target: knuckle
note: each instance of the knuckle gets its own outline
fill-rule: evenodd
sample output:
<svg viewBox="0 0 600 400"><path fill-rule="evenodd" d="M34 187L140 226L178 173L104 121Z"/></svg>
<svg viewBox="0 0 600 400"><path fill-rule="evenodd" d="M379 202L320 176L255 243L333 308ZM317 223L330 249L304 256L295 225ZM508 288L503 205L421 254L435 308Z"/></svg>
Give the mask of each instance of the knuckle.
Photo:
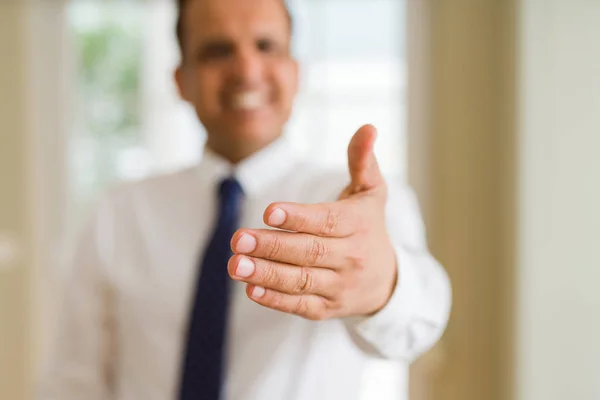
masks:
<svg viewBox="0 0 600 400"><path fill-rule="evenodd" d="M327 248L324 243L320 240L315 238L316 239L311 239L306 251L306 257L311 264L311 265L315 265L320 263L326 258L327 252Z"/></svg>
<svg viewBox="0 0 600 400"><path fill-rule="evenodd" d="M300 270L299 278L296 283L295 291L298 293L303 294L311 292L313 288L314 283L313 282L313 274L309 269L305 267L301 267Z"/></svg>
<svg viewBox="0 0 600 400"><path fill-rule="evenodd" d="M366 240L358 240L353 244L352 248L348 251L347 256L347 260L352 270L356 270L361 271L366 268L367 258L367 247Z"/></svg>
<svg viewBox="0 0 600 400"><path fill-rule="evenodd" d="M356 287L356 279L362 277L367 269L366 265L367 263L366 259L361 256L351 256L349 260L350 268L346 271L347 273L345 276L345 290L346 290Z"/></svg>
<svg viewBox="0 0 600 400"><path fill-rule="evenodd" d="M276 269L273 263L267 260L263 261L261 261L262 267L262 280L269 286L273 285L277 280L277 274Z"/></svg>
<svg viewBox="0 0 600 400"><path fill-rule="evenodd" d="M276 236L273 236L272 240L270 242L267 253L267 257L271 259L276 258L280 253L281 255L281 250L283 245L281 239Z"/></svg>
<svg viewBox="0 0 600 400"><path fill-rule="evenodd" d="M307 315L308 308L307 305L306 297L301 295L297 298L296 302L293 307L293 311L292 312L297 315Z"/></svg>
<svg viewBox="0 0 600 400"><path fill-rule="evenodd" d="M331 208L328 208L326 212L325 219L323 225L321 229L321 233L327 236L332 234L336 231L339 224L339 213Z"/></svg>
<svg viewBox="0 0 600 400"><path fill-rule="evenodd" d="M354 270L358 270L361 271L365 269L366 261L366 257L362 254L354 254L349 257L350 258L350 262Z"/></svg>

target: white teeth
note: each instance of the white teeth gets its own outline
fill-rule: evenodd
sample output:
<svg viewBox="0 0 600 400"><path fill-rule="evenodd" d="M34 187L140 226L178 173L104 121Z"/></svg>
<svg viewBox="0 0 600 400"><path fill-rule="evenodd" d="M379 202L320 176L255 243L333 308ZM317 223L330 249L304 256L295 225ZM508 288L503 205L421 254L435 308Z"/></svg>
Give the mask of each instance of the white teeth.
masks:
<svg viewBox="0 0 600 400"><path fill-rule="evenodd" d="M257 109L265 105L266 101L266 96L261 93L256 91L250 92L245 92L237 94L232 97L232 108L242 110L252 110Z"/></svg>

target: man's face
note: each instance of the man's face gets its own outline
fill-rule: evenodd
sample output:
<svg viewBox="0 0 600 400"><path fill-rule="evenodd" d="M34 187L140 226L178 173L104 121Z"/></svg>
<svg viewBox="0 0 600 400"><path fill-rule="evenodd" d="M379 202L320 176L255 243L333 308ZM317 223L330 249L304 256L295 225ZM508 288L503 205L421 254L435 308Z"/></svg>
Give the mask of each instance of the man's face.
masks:
<svg viewBox="0 0 600 400"><path fill-rule="evenodd" d="M183 62L176 75L178 85L183 98L194 106L200 120L207 130L209 146L221 151L233 151L243 157L261 149L279 136L290 115L298 83L298 66L290 54L290 22L281 0L190 0L186 6L183 19Z"/></svg>

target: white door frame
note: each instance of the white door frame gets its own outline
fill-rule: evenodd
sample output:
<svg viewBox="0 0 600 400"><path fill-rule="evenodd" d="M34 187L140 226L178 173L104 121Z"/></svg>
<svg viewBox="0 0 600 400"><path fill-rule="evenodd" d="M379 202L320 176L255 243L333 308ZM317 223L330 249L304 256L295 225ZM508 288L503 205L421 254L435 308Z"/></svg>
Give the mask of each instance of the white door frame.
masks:
<svg viewBox="0 0 600 400"><path fill-rule="evenodd" d="M32 306L31 329L34 365L38 365L44 355L49 334L54 325L55 297L58 262L67 213L68 142L69 130L72 74L66 13L68 1L27 0L25 28L27 64L27 84L26 91L28 131L29 167L29 191L31 195L33 238L31 285Z"/></svg>

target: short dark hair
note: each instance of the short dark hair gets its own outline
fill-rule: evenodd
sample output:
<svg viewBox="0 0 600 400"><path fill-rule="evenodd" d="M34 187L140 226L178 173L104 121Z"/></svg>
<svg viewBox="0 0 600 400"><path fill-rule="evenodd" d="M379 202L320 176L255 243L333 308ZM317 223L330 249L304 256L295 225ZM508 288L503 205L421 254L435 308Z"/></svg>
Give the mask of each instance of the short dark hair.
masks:
<svg viewBox="0 0 600 400"><path fill-rule="evenodd" d="M176 0L178 9L177 14L176 33L177 39L182 56L183 58L184 46L184 34L183 17L185 6L192 0ZM290 33L294 32L293 31L293 21L292 17L285 0L281 0L283 6L286 12L290 27Z"/></svg>

